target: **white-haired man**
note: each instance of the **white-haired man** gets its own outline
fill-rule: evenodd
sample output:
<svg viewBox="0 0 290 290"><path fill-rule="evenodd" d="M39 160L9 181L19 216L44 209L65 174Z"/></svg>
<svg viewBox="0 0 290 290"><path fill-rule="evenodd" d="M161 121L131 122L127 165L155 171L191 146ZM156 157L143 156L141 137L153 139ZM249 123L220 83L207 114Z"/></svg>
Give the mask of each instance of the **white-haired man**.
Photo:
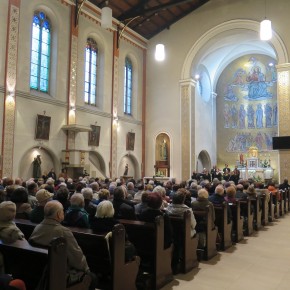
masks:
<svg viewBox="0 0 290 290"><path fill-rule="evenodd" d="M69 285L81 280L85 273L92 277L92 283L90 289L96 289L96 279L95 274L91 273L85 257L82 251L74 237L71 230L61 225L64 218L64 214L63 207L61 203L55 200L47 202L44 208L44 220L40 224L36 226L30 238L29 237L29 242L39 245L44 246L48 246L54 237L64 237L67 242L67 273L68 277L67 280Z"/></svg>

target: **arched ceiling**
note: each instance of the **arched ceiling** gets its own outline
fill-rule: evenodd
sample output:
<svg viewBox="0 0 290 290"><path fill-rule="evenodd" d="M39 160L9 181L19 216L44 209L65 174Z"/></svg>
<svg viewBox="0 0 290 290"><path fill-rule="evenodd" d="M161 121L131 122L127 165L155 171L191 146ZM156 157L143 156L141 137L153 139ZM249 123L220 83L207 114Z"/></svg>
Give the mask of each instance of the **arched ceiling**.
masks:
<svg viewBox="0 0 290 290"><path fill-rule="evenodd" d="M213 90L220 75L226 66L235 59L243 55L250 54L264 54L276 59L277 57L273 47L267 42L260 40L257 32L249 30L242 30L232 30L221 33L212 38L206 44L198 53L198 54L195 58L198 62L192 64L192 78L198 73L198 69L200 65L202 65L207 68L211 81Z"/></svg>

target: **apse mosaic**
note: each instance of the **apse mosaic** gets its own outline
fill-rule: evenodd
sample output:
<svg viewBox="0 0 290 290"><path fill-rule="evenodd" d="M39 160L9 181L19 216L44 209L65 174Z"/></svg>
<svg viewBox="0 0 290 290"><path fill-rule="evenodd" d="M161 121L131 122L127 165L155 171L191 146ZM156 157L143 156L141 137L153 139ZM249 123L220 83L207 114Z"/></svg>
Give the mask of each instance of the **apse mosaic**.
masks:
<svg viewBox="0 0 290 290"><path fill-rule="evenodd" d="M217 103L217 116L222 116L217 118L218 146L222 146L222 150L226 152L246 152L250 146L256 146L261 151L265 151L272 150L272 137L277 135L278 116L277 99L277 82L276 61L268 56L264 55L247 55L239 58L234 61L225 68L218 81L217 86L217 92L218 96Z"/></svg>

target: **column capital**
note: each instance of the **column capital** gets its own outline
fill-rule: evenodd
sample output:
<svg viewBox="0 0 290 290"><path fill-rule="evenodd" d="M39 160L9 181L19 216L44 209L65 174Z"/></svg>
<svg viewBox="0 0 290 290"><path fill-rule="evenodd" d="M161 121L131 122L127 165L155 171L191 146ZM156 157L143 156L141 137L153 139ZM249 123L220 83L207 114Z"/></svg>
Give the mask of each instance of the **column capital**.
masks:
<svg viewBox="0 0 290 290"><path fill-rule="evenodd" d="M184 79L179 81L180 86L190 85L194 87L196 87L197 81L191 78L187 78L189 79Z"/></svg>
<svg viewBox="0 0 290 290"><path fill-rule="evenodd" d="M286 71L290 71L290 63L282 63L284 64L280 64L276 65L276 68L278 72Z"/></svg>

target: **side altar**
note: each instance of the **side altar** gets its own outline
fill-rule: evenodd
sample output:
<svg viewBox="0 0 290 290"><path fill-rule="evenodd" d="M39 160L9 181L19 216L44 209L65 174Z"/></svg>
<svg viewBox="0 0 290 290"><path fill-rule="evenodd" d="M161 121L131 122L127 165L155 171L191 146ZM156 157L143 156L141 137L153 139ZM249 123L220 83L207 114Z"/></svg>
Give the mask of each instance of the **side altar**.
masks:
<svg viewBox="0 0 290 290"><path fill-rule="evenodd" d="M268 181L272 179L274 175L274 170L271 166L270 154L268 157L270 157L267 159L265 154L265 159L259 158L259 152L257 147L253 146L252 145L249 149L245 159L244 158L243 154L239 154L239 160L237 160L237 165L240 172L240 178L245 179L252 178L256 180L263 180Z"/></svg>

